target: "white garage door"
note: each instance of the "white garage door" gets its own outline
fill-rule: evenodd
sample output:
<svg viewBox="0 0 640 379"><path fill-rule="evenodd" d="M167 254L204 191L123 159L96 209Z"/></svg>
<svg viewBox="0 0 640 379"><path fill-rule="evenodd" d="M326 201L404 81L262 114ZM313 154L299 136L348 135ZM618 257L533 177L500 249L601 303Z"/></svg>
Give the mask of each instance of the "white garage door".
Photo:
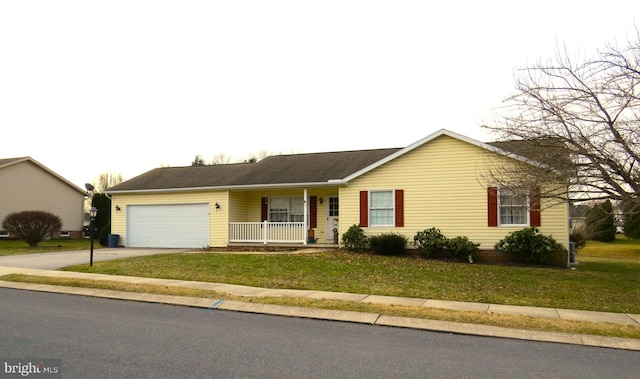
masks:
<svg viewBox="0 0 640 379"><path fill-rule="evenodd" d="M201 248L209 245L209 204L172 204L170 205L131 205L127 207L127 223L126 246L131 247L178 248Z"/></svg>

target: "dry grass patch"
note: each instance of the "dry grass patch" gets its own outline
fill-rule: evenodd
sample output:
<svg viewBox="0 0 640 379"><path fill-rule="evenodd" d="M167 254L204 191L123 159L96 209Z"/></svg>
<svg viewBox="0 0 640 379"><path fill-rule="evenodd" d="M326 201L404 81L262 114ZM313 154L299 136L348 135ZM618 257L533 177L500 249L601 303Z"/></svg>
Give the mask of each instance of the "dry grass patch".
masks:
<svg viewBox="0 0 640 379"><path fill-rule="evenodd" d="M1 280L20 282L112 290L130 292L218 299L277 305L376 313L391 316L407 317L476 324L496 326L508 328L617 337L626 338L640 338L640 327L607 323L597 323L539 318L524 316L465 311L456 311L432 308L373 304L366 304L354 302L333 300L324 300L290 297L243 297L207 290L193 289L171 286L125 283L113 281L50 277L15 274L1 276Z"/></svg>

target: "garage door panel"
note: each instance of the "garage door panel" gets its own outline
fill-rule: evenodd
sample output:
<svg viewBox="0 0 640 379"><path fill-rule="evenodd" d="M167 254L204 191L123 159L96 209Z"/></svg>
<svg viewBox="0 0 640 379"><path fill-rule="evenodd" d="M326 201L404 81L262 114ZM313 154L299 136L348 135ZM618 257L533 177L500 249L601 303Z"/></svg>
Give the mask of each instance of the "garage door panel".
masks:
<svg viewBox="0 0 640 379"><path fill-rule="evenodd" d="M127 207L127 234L126 243L128 247L182 248L199 248L209 246L209 204L171 204L169 205L131 205Z"/></svg>

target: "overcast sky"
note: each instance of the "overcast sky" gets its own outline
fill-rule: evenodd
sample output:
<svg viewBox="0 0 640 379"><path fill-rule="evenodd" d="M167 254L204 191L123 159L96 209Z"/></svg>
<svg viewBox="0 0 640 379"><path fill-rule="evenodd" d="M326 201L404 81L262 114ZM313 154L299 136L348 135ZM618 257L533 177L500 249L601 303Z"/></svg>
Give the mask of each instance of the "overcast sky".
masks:
<svg viewBox="0 0 640 379"><path fill-rule="evenodd" d="M188 1L0 0L0 158L30 156L80 187L105 172L121 173L126 180L159 166L188 166L198 153L207 161L220 152L238 160L264 150L274 153L300 153L397 147L405 147L444 127L482 141L492 140L479 126L512 90L514 69L553 56L557 42L566 46L572 54L586 56L607 42L622 43L635 36L640 0L578 1L547 0L527 1L349 1L268 1Z"/></svg>

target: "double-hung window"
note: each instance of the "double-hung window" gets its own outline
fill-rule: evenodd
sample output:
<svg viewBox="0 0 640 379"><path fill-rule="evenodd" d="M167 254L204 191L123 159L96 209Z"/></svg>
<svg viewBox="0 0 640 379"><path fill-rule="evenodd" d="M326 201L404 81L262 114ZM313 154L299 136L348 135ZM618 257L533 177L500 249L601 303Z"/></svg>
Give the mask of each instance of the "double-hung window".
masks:
<svg viewBox="0 0 640 379"><path fill-rule="evenodd" d="M370 197L369 206L370 226L394 226L394 191L389 190L387 191L370 191L369 194Z"/></svg>
<svg viewBox="0 0 640 379"><path fill-rule="evenodd" d="M499 215L500 225L528 225L529 203L526 195L518 194L505 188L499 188Z"/></svg>
<svg viewBox="0 0 640 379"><path fill-rule="evenodd" d="M269 221L274 222L304 222L304 199L301 197L271 197L269 200Z"/></svg>

